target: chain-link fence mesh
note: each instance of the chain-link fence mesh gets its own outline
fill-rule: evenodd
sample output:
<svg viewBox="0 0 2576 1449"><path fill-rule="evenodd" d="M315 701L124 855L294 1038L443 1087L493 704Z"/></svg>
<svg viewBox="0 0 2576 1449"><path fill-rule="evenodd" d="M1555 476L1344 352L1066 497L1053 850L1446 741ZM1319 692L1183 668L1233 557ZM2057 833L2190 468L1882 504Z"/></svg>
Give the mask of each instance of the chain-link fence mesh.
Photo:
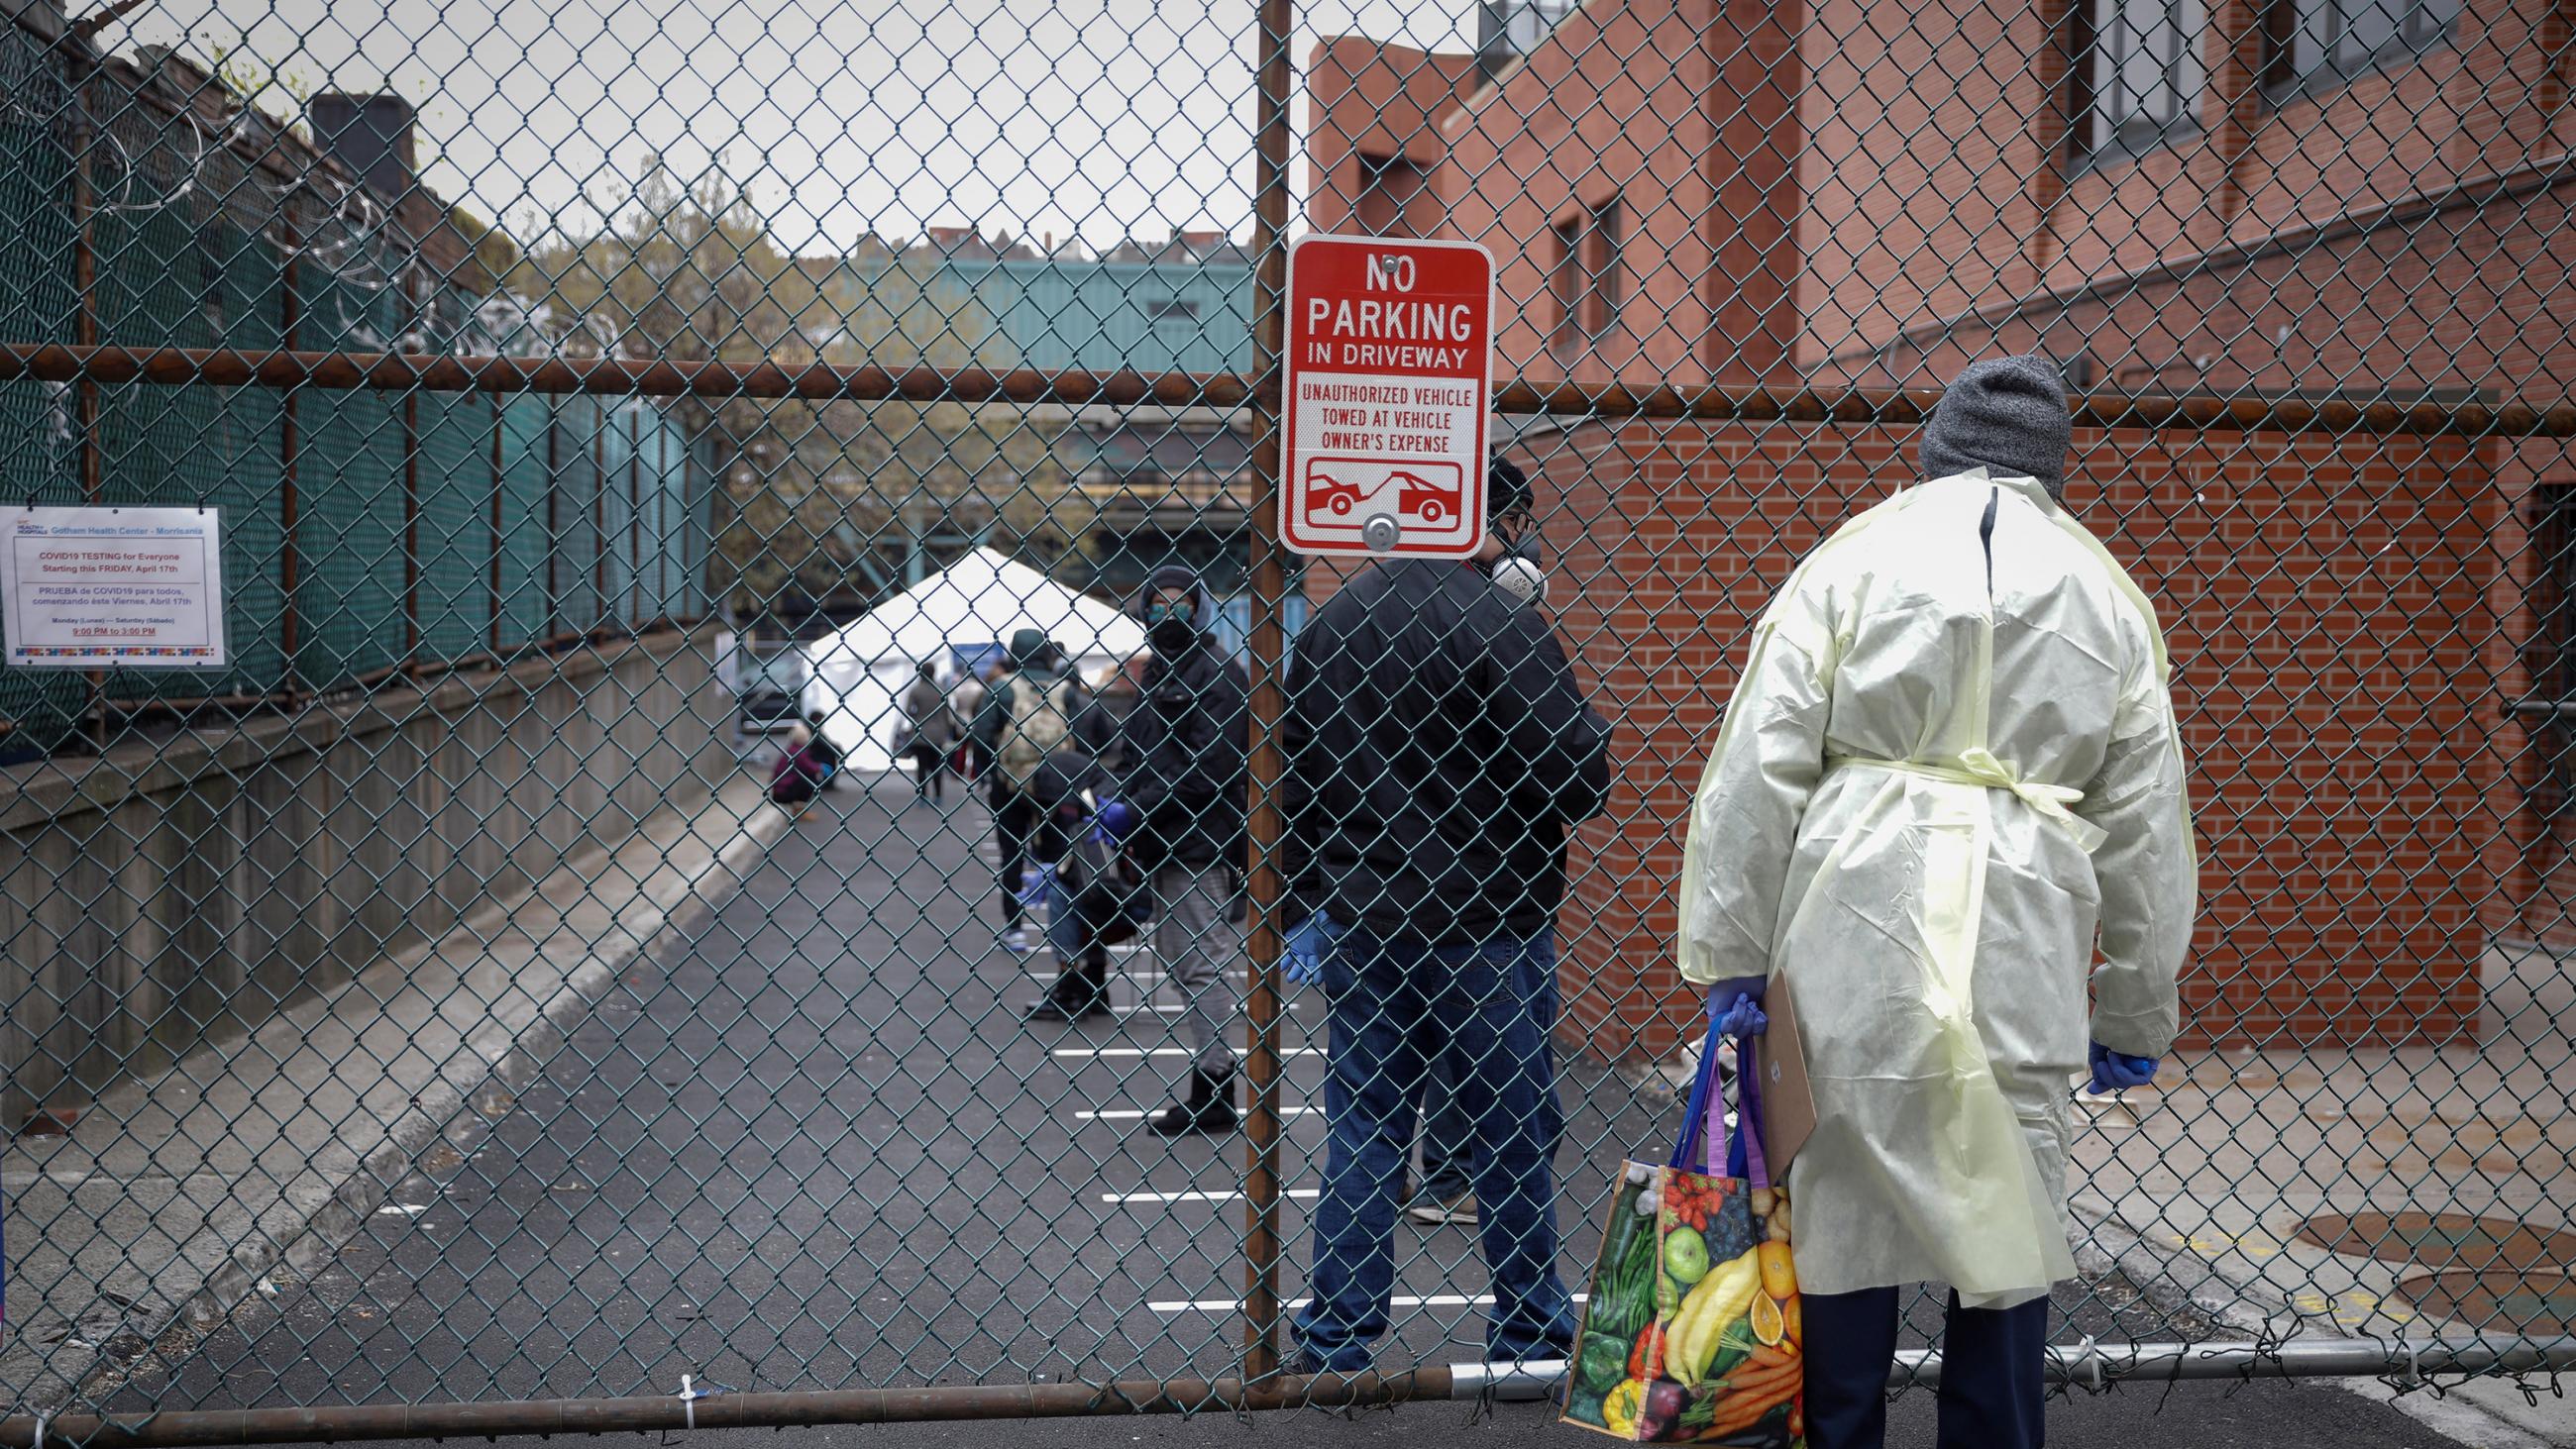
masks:
<svg viewBox="0 0 2576 1449"><path fill-rule="evenodd" d="M2199 864L2188 924L2025 830L2104 781L2082 687L1999 673L1993 709L2038 732L2017 763L1939 737L1862 772L1989 820L1994 917L1946 996L1919 876L1836 904L1881 934L1808 1006L1826 1145L1792 1189L1847 1190L1853 1043L1914 1011L1974 1020L2047 1169L2063 1141L2077 1273L2051 1294L2051 1341L2087 1354L2182 1343L2231 1364L2532 1369L2566 1361L2568 1231L2570 534L2569 25L2537 0L1407 3L1178 11L1050 2L561 7L483 0L347 8L8 0L0 61L0 505L198 506L220 514L231 664L218 672L0 670L0 1175L9 1261L0 1378L23 1413L397 1404L1012 1385L1161 1380L1571 1356L1576 1418L1617 1418L1596 1382L1646 1347L1575 1327L1629 1159L1664 1160L1698 1059L1702 1003L1677 902L1798 857L1798 810L1769 838L1740 791L1696 812L1719 873L1684 879L1702 767L1746 704L1848 781L1849 735L1800 736L1748 668L1756 621L1845 522L1927 477L1915 451L1934 391L1976 357L2038 353L2076 398L2065 508L2137 580L2162 624ZM1494 258L1495 453L1528 477L1532 601L1501 567L1289 555L1280 544L1279 364L1289 240L1305 231L1480 242ZM2048 636L2130 675L1996 548L2051 504L1963 533L1918 520L1827 656L1924 617L1982 539L1989 651ZM2078 1095L2095 898L2115 967L2157 975L2125 939L2187 930L2175 1041L2113 1021L2104 1045L2164 1054L2155 1087ZM1838 709L1932 720L1950 701L1825 664ZM1792 911L1736 958L1800 979ZM1794 1404L1730 1429L1699 1391L1688 1426L1789 1438ZM1351 932L1293 983L1311 912ZM1754 1313L1764 1353L1799 1350L1797 1317ZM1707 1268L1686 1247L1659 1255L1676 1297ZM1938 1326L1940 1284L1906 1301L1910 1335ZM2038 1047L1999 1022L2054 1001ZM1800 1269L1840 1282L1830 1229Z"/></svg>

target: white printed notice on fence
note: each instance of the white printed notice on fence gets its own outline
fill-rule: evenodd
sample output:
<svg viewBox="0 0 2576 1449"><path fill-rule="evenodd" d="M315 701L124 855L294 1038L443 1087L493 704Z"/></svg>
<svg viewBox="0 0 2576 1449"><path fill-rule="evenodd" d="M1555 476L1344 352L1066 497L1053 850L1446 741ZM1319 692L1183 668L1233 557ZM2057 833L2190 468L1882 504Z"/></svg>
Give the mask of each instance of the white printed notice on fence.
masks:
<svg viewBox="0 0 2576 1449"><path fill-rule="evenodd" d="M6 633L6 663L29 668L211 668L226 665L218 511L210 508L0 507L0 633Z"/></svg>

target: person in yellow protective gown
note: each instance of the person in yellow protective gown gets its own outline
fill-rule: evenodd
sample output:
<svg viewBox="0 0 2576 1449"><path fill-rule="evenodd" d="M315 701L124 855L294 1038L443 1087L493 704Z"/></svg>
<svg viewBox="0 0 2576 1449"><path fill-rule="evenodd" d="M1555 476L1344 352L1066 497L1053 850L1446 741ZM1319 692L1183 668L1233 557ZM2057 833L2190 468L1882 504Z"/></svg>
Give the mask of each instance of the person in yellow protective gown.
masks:
<svg viewBox="0 0 2576 1449"><path fill-rule="evenodd" d="M1818 1122L1787 1179L1807 1349L1805 1425L1813 1449L1882 1443L1899 1285L1935 1279L1953 1288L1941 1390L1941 1444L1998 1449L2040 1445L2047 1290L2074 1273L2065 1200L2072 1076L2092 1052L2147 1073L2177 1032L2177 979L2196 908L2196 864L2165 650L2152 604L2060 500L2072 426L2058 369L2042 357L1980 361L1951 383L1919 443L1924 481L1848 522L1802 563L1760 622L1691 812L1679 903L1679 968L1690 982L1757 995L1775 973L1789 985L1801 1024Z"/></svg>

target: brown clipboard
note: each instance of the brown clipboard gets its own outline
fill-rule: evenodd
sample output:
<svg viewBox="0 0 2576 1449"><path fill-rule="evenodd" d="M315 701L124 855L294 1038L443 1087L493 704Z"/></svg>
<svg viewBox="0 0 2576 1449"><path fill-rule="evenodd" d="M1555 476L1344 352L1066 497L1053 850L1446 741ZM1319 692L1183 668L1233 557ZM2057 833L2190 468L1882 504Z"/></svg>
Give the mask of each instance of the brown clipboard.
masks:
<svg viewBox="0 0 2576 1449"><path fill-rule="evenodd" d="M1773 1182L1785 1182L1789 1166L1814 1130L1816 1116L1793 999L1785 976L1774 976L1767 986L1762 1007L1769 1021L1755 1048L1756 1067L1760 1073L1763 1143L1766 1168Z"/></svg>

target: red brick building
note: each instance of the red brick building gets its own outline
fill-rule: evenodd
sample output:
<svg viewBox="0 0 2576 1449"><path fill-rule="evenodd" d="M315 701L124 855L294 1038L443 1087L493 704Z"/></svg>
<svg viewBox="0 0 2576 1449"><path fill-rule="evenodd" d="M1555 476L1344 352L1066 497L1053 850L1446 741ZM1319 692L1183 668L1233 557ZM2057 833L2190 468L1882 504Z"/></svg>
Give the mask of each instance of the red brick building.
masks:
<svg viewBox="0 0 2576 1449"><path fill-rule="evenodd" d="M2562 401L2576 372L2570 20L2548 0L2042 0L1877 1L1595 0L1531 27L1518 4L1493 6L1481 55L1435 56L1343 37L1318 46L1309 64L1311 225L1480 239L1501 263L1496 375L1548 382L1934 385L1975 355L2045 350L2084 391ZM2185 992L2197 1039L2228 1045L2424 1042L2530 1026L2575 994L2559 758L2576 745L2576 623L2576 471L2563 442L2179 430L2081 435L2070 500L2158 598L2174 650L2204 851L2204 915ZM1912 479L1910 430L1572 420L1527 447L1549 487L1558 609L1569 641L1622 721L1627 787L1578 852L1579 904L1567 913L1569 1011L1611 1055L1661 1055L1689 1008L1669 965L1670 895L1684 813L1751 620L1803 550L1857 508Z"/></svg>

